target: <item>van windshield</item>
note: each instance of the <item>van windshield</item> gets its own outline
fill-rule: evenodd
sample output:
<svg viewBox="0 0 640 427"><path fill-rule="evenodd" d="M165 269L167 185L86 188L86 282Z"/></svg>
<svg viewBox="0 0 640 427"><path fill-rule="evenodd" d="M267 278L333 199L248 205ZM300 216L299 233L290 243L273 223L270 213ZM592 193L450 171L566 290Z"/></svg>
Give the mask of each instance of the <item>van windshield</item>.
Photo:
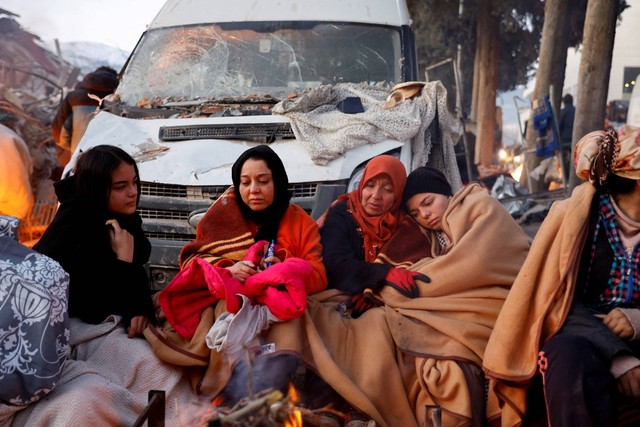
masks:
<svg viewBox="0 0 640 427"><path fill-rule="evenodd" d="M399 29L391 27L344 23L322 23L245 22L229 24L162 28L148 31L135 50L127 66L117 91L124 104L135 105L143 99L193 100L197 99L246 98L254 95L281 100L292 92L321 85L347 82L391 85L401 81L401 37Z"/></svg>

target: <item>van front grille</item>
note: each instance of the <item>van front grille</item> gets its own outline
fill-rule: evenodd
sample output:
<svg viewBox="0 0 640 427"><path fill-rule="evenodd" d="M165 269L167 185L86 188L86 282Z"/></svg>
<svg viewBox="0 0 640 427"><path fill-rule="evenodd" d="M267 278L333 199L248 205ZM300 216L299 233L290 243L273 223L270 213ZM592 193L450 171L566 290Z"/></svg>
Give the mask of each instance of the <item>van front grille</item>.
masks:
<svg viewBox="0 0 640 427"><path fill-rule="evenodd" d="M145 231L145 234L148 239L153 239L173 241L188 242L194 240L196 236L195 233L191 234L169 233L155 232L151 232Z"/></svg>
<svg viewBox="0 0 640 427"><path fill-rule="evenodd" d="M141 195L145 196L162 197L166 197L187 198L187 187L179 185L165 184L146 182L142 182L141 187Z"/></svg>
<svg viewBox="0 0 640 427"><path fill-rule="evenodd" d="M145 196L164 197L169 197L215 201L229 186L186 186L170 184L165 184L149 182L143 182L141 186L141 194ZM317 183L304 183L302 184L290 184L289 189L294 198L311 197L315 197L317 190Z"/></svg>
<svg viewBox="0 0 640 427"><path fill-rule="evenodd" d="M179 211L173 211L154 209L149 209L141 208L137 211L143 219L168 219L175 220L188 221L189 217L189 212Z"/></svg>
<svg viewBox="0 0 640 427"><path fill-rule="evenodd" d="M296 198L311 197L315 197L317 190L317 184L313 183L311 184L294 184L289 186L289 189L292 193L292 197Z"/></svg>

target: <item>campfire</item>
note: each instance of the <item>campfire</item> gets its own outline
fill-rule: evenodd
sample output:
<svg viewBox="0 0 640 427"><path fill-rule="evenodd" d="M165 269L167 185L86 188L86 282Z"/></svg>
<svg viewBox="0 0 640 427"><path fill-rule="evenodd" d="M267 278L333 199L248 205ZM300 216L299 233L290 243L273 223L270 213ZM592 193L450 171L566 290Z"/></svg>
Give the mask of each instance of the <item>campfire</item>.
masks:
<svg viewBox="0 0 640 427"><path fill-rule="evenodd" d="M216 397L208 406L200 405L196 408L189 408L183 412L190 413L180 418L180 426L232 427L342 427L348 419L348 415L334 409L331 405L313 409L305 408L300 401L299 394L294 385L290 383L287 395L278 390L268 389L243 399L231 407L227 406L222 398ZM375 427L375 423L371 420L366 426Z"/></svg>

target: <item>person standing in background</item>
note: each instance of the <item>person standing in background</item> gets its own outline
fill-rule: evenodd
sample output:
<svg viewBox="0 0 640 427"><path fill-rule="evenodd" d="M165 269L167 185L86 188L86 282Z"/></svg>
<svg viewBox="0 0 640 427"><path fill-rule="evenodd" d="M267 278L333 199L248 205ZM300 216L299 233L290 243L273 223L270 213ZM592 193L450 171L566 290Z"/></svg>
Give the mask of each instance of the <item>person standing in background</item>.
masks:
<svg viewBox="0 0 640 427"><path fill-rule="evenodd" d="M558 126L558 130L560 141L560 147L562 151L563 166L563 170L565 177L568 177L571 154L571 150L573 126L575 115L575 108L573 104L573 96L566 93L562 99L563 107L560 112Z"/></svg>
<svg viewBox="0 0 640 427"><path fill-rule="evenodd" d="M55 142L59 149L58 158L63 167L67 164L71 155L75 150L87 127L90 116L101 103L96 97L100 99L114 92L118 84L118 76L115 70L107 66L102 66L87 74L74 90L68 93L58 109L52 124L52 134ZM96 95L94 97L88 95Z"/></svg>

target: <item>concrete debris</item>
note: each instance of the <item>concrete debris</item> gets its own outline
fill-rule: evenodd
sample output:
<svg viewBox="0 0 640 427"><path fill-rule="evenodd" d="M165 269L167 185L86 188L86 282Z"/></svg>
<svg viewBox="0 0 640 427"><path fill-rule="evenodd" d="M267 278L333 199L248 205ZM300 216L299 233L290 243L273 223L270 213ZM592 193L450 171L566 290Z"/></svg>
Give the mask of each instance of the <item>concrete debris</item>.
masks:
<svg viewBox="0 0 640 427"><path fill-rule="evenodd" d="M51 134L51 121L68 87L73 87L77 81L79 70L46 48L38 36L24 30L17 20L20 16L4 9L0 9L0 123L14 131L26 142L33 166L31 175L29 179L35 202L27 217L21 219L19 231L20 239L27 244L37 238L47 225L40 223L49 221L57 203L52 185L52 177L60 176L61 168L56 155L56 147ZM10 184L0 182L0 186Z"/></svg>

